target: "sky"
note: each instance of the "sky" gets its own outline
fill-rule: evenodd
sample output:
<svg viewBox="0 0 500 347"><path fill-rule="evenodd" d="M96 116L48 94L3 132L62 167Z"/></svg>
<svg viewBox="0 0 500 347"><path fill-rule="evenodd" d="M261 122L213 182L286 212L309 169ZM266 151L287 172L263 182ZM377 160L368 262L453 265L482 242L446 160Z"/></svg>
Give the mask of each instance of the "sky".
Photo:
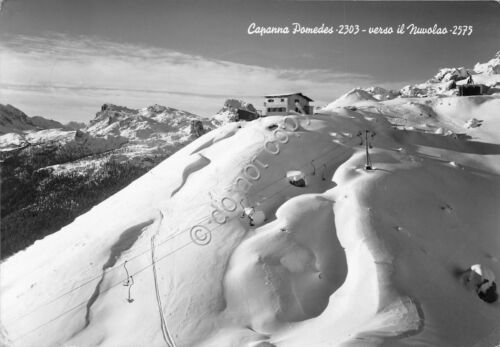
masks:
<svg viewBox="0 0 500 347"><path fill-rule="evenodd" d="M299 91L314 99L317 106L326 104L353 88L377 85L395 89L427 80L444 67L473 67L474 63L490 60L500 48L500 3L493 1L361 1L223 0L3 0L0 12L0 103L14 105L31 116L38 115L62 121L90 121L103 103L111 103L136 108L157 104L178 108L203 116L211 116L220 109L227 98L239 98L262 108L262 95ZM471 36L443 35L375 35L361 32L356 35L324 34L284 34L264 35L248 34L248 28L253 22L258 27L288 27L291 31L295 22L304 27L354 25L367 30L371 27L394 27L412 24L425 28L435 25L449 29L456 25L473 26Z"/></svg>

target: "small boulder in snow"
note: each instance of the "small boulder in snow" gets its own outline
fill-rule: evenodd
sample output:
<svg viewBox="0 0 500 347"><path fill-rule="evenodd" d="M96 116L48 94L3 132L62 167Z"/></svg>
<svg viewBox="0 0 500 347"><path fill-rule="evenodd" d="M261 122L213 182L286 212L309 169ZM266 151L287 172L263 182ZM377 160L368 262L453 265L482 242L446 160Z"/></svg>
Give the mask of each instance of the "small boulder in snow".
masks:
<svg viewBox="0 0 500 347"><path fill-rule="evenodd" d="M469 290L474 290L479 297L484 301L488 303L492 303L498 300L498 295L496 287L495 279L495 275L491 269L481 264L475 264L470 267L463 275L464 284Z"/></svg>
<svg viewBox="0 0 500 347"><path fill-rule="evenodd" d="M301 171L294 171L296 170L287 172L287 178L289 181L289 183L297 187L306 187L306 185L305 174Z"/></svg>
<svg viewBox="0 0 500 347"><path fill-rule="evenodd" d="M473 119L469 119L464 125L464 128L468 128L466 129L472 128L476 128L481 126L483 121L481 120L475 119L477 118L471 118Z"/></svg>
<svg viewBox="0 0 500 347"><path fill-rule="evenodd" d="M241 218L248 218L249 225L253 227L254 226L260 226L265 220L265 214L262 210L256 209L253 207L246 207L248 208L244 208L243 213Z"/></svg>

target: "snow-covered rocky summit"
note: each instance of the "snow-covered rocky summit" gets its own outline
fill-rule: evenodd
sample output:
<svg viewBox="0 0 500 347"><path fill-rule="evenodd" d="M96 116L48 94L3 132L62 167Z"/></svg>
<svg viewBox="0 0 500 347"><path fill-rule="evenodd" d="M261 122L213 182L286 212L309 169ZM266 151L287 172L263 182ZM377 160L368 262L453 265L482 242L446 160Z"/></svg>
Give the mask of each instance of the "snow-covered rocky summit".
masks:
<svg viewBox="0 0 500 347"><path fill-rule="evenodd" d="M445 82L452 81L457 81L462 80L467 78L471 74L464 67L460 67L458 68L446 68L440 69L440 71L435 75L434 80L437 81L441 81Z"/></svg>
<svg viewBox="0 0 500 347"><path fill-rule="evenodd" d="M369 105L375 103L379 101L373 94L366 90L360 88L356 88L351 90L334 101L330 103L321 110L324 111L331 111L337 108L350 106Z"/></svg>
<svg viewBox="0 0 500 347"><path fill-rule="evenodd" d="M371 94L374 98L381 101L386 100L394 99L400 95L400 92L389 89L387 89L380 87L371 87L369 88L365 88L364 90Z"/></svg>
<svg viewBox="0 0 500 347"><path fill-rule="evenodd" d="M469 69L463 67L445 68L441 69L435 76L428 81L414 86L406 86L401 91L402 96L411 97L442 96L452 96L457 94L456 86L466 84L472 82L478 84L483 84L490 89L497 87L500 82L500 51L492 59L485 63L477 63L474 67ZM492 91L494 94L496 91Z"/></svg>
<svg viewBox="0 0 500 347"><path fill-rule="evenodd" d="M405 86L399 91L389 91L381 87L356 88L348 92L316 112L321 113L334 111L343 108L353 111L359 109L376 110L376 112L387 115L390 122L397 128L445 135L454 137L465 136L473 136L474 130L483 120L483 112L491 112L493 103L488 101L495 101L500 94L500 74L495 72L500 60L498 52L495 57L486 63L476 65L475 69L459 68L443 68L434 77L427 81L419 84ZM458 96L458 86L471 82L486 85L485 95L465 96ZM496 118L491 118L488 133L499 124ZM448 119L444 123L442 119Z"/></svg>
<svg viewBox="0 0 500 347"><path fill-rule="evenodd" d="M257 113L257 111L253 105L242 100L238 99L227 99L224 104L224 106L211 118L219 125L223 125L228 123L237 121L238 110L242 110L247 111L253 113Z"/></svg>
<svg viewBox="0 0 500 347"><path fill-rule="evenodd" d="M190 125L192 121L201 120L204 126L210 130L214 127L209 120L205 120L189 112L159 105L154 105L140 109L130 109L125 107L108 104L104 104L94 119L90 121L90 125L84 130L95 135L115 134L127 137L130 140L149 140L153 138L160 139L165 139L166 134L172 134L190 136Z"/></svg>
<svg viewBox="0 0 500 347"><path fill-rule="evenodd" d="M318 110L318 112L327 111L331 111L337 108L342 107L348 107L363 106L372 105L374 102L390 100L400 96L401 92L388 89L381 87L370 87L368 88L354 88L348 92L321 109Z"/></svg>
<svg viewBox="0 0 500 347"><path fill-rule="evenodd" d="M494 58L483 64L477 63L474 68L468 69L463 67L443 68L433 77L425 82L414 85L406 85L398 91L385 89L381 87L375 86L367 88L356 88L346 93L318 111L330 111L340 107L349 107L364 106L368 107L375 102L382 102L398 98L414 98L439 97L447 97L457 95L458 91L457 86L466 84L471 81L478 84L484 84L488 90L488 94L495 94L500 92L500 52L498 52Z"/></svg>
<svg viewBox="0 0 500 347"><path fill-rule="evenodd" d="M154 105L140 109L132 109L111 104L104 104L86 129L81 130L95 136L108 136L112 135L125 137L128 142L126 148L123 152L129 159L138 156L160 154L164 152L172 153L194 138L191 129L192 122L201 121L204 131L209 131L217 127L216 122L206 118L202 118L189 112L159 105Z"/></svg>
<svg viewBox="0 0 500 347"><path fill-rule="evenodd" d="M477 63L474 67L474 72L478 74L489 74L487 75L496 74L500 74L500 51L498 51L495 56L494 58L493 58L489 61L485 63Z"/></svg>
<svg viewBox="0 0 500 347"><path fill-rule="evenodd" d="M1 263L0 339L6 346L205 346L210 347L399 346L492 347L500 342L500 305L493 281L500 276L500 245L498 235L500 200L500 95L493 90L490 94L463 97L438 95L379 100L369 93L356 88L331 107L313 116L264 117L252 122L229 123L194 140L135 181L58 231ZM483 295L486 287L490 290L488 299Z"/></svg>

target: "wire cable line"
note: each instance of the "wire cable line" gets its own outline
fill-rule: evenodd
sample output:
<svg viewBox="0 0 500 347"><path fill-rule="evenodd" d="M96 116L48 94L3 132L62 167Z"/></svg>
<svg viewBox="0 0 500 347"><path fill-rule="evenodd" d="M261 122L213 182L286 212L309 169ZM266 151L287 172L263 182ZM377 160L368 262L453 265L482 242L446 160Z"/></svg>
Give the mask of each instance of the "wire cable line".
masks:
<svg viewBox="0 0 500 347"><path fill-rule="evenodd" d="M175 347L175 343L169 333L166 324L161 304L160 292L158 286L156 268L157 263L183 249L193 243L200 245L193 237L189 242L183 244L172 251L167 253L156 260L155 249L168 243L177 237L189 231L192 231L193 227L189 227L173 233L157 244L155 244L156 234L151 239L151 246L128 258L112 267L108 268L104 271L100 271L98 275L88 278L84 280L76 286L54 298L38 306L26 313L16 318L16 322L28 316L29 316L39 309L48 305L99 279L104 275L116 270L123 266L127 269L126 264L147 254L151 251L151 263L130 274L130 277L138 275L150 267L152 267L155 283L155 287L162 323L162 333L166 343L170 347ZM85 300L72 307L40 325L17 336L13 341L17 341L55 321L87 304L89 300ZM339 150L338 145L333 148L321 154L313 159L312 162L317 162L317 160ZM259 192L279 183L287 178L284 176L271 182L263 187L259 187ZM200 218L190 225L199 225L209 221L211 217L210 215ZM317 172L316 168L309 159L300 169L312 165L314 170L306 176L314 176ZM123 280L119 280L108 288L102 291L101 294L110 290L123 283ZM267 199L293 187L289 185L279 190L265 199ZM221 227L225 223L216 225L209 233ZM153 218L150 223L155 223ZM206 203L209 207L211 203ZM197 204L196 209L200 208ZM326 167L326 163L322 166Z"/></svg>

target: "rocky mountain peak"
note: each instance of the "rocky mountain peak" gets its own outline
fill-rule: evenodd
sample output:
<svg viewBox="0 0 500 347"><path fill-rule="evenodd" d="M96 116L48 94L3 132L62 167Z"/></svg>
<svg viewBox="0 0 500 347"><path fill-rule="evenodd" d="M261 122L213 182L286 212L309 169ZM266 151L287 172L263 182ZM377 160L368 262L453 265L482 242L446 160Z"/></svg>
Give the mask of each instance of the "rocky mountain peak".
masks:
<svg viewBox="0 0 500 347"><path fill-rule="evenodd" d="M15 133L19 133L26 131L49 129L67 129L64 125L59 122L39 116L30 117L20 110L10 104L4 105L0 104L0 134Z"/></svg>

